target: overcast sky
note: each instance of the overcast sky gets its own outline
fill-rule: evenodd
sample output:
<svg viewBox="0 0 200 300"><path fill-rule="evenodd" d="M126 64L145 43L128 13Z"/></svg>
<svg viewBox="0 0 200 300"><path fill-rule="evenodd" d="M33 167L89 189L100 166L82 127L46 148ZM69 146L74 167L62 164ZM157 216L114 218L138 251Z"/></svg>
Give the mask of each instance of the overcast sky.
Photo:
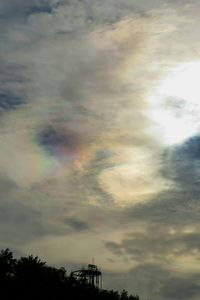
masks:
<svg viewBox="0 0 200 300"><path fill-rule="evenodd" d="M68 271L92 262L92 257L103 272L104 289L126 289L132 293L141 295L141 299L164 300L198 300L200 295L200 207L199 203L200 185L200 44L199 39L200 17L200 2L195 0L30 0L0 0L0 25L1 29L0 56L0 226L0 249L9 248L19 255L33 254L53 265L66 267Z"/></svg>

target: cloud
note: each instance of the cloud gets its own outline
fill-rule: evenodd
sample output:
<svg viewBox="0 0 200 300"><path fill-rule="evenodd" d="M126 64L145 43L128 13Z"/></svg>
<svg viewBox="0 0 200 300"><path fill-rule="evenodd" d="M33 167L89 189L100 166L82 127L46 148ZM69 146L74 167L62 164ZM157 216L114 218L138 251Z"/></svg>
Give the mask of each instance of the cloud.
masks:
<svg viewBox="0 0 200 300"><path fill-rule="evenodd" d="M156 264L145 264L138 267L134 268L128 272L111 273L107 272L104 275L106 282L106 287L110 288L115 288L116 285L120 291L121 290L128 287L130 291L133 295L137 294L141 297L145 299L152 298L156 300L181 299L188 299L189 296L192 299L198 299L199 295L199 275L192 272L189 276L182 275L178 272L170 272L169 270L159 266Z"/></svg>
<svg viewBox="0 0 200 300"><path fill-rule="evenodd" d="M199 214L199 189L198 185L199 179L199 136L194 136L180 144L166 148L161 156L161 162L162 160L160 171L163 176L170 180L171 184L166 192L163 191L155 196L153 195L149 203L135 207L127 212L127 218L129 219L133 218L136 220L143 220L149 224L159 224L165 226L170 227L170 224L174 224L178 228L186 226L198 226Z"/></svg>
<svg viewBox="0 0 200 300"><path fill-rule="evenodd" d="M167 261L173 264L176 259L183 258L188 256L193 257L194 260L198 261L200 256L199 255L200 246L199 242L200 238L198 231L195 226L187 227L187 226L180 229L172 226L167 228L163 228L161 224L159 231L158 229L156 232L153 226L143 232L136 232L128 233L126 237L124 237L121 243L111 242L106 242L106 247L108 247L111 251L117 255L123 256L136 261L137 262L151 262L151 261L166 263Z"/></svg>
<svg viewBox="0 0 200 300"><path fill-rule="evenodd" d="M29 0L31 1L25 3L21 0L13 1L14 0L9 0L0 4L1 16L5 17L12 16L19 16L25 16L36 13L51 13L54 6L55 6L60 2L56 0Z"/></svg>
<svg viewBox="0 0 200 300"><path fill-rule="evenodd" d="M191 298L196 300L199 295L200 289L197 279L198 281L198 276L195 281L197 282L192 282L192 280L189 281L188 278L182 279L177 279L171 278L167 283L162 289L161 292L165 297L167 299L173 299L171 298L180 299L186 299Z"/></svg>
<svg viewBox="0 0 200 300"><path fill-rule="evenodd" d="M47 18L41 14L33 16L27 20L26 28L21 25L20 32L24 40L19 53L13 58L12 51L6 55L6 60L15 60L15 66L21 65L28 80L26 91L26 106L11 115L12 125L16 130L11 133L6 129L2 135L6 141L5 152L10 153L10 157L20 156L12 163L2 162L7 173L20 184L30 184L37 180L28 175L31 161L35 156L35 165L41 165L44 161L46 166L59 164L56 158L46 156L43 149L49 153L60 149L62 145L46 146L41 149L35 141L40 134L44 137L45 127L59 128L63 131L73 132L74 137L84 136L83 147L90 149L88 154L83 155L87 158L92 156L92 152L98 151L99 144L103 142L103 148L107 151L112 151L112 143L118 143L117 138L119 123L117 126L117 114L124 100L119 93L120 89L116 85L120 80L117 70L123 62L123 58L133 49L131 56L138 55L138 50L131 40L139 41L143 34L139 30L138 25L144 21L124 22L117 24L115 30L108 28L101 32L96 32L90 36L86 35L85 44L79 43L79 35L75 35L66 41L65 37L59 37L58 43L54 43L54 39L57 35L57 30L54 24L54 19L62 19L58 11ZM11 32L10 41L15 47L18 42L18 32ZM21 165L24 160L21 177L15 175L22 152ZM133 132L130 137L131 130L126 130L120 134L126 134L128 140L135 138ZM3 128L11 126L10 120L5 120ZM122 49L125 41L129 43L129 49ZM22 80L18 85L18 90L27 82ZM8 89L13 89L13 84L7 80ZM135 113L136 118L138 113L142 117L139 106ZM38 33L37 43L32 44L32 36L35 40ZM65 135L65 144L67 133L56 133L56 135ZM45 35L47 39L41 38L40 32ZM112 55L112 60L110 55L114 48L116 53ZM12 134L12 146L8 143ZM113 42L109 45L109 38L113 38ZM21 146L25 139L26 147ZM50 27L56 31L48 32ZM130 38L126 32L126 28L130 33ZM12 155L12 149L15 149L15 155ZM115 100L107 101L108 97ZM139 141L139 132L136 137ZM41 138L38 144L42 145ZM86 54L90 51L90 57ZM23 134L18 133L23 130ZM39 27L43 29L39 31ZM44 172L41 176L45 176Z"/></svg>
<svg viewBox="0 0 200 300"><path fill-rule="evenodd" d="M19 106L23 104L24 104L23 100L18 97L17 97L13 95L2 94L4 93L0 94L0 108L1 112L7 111L11 109L15 109Z"/></svg>
<svg viewBox="0 0 200 300"><path fill-rule="evenodd" d="M83 150L83 141L81 141L82 138L71 132L67 132L67 128L62 131L62 129L56 129L49 127L42 129L44 130L40 132L38 136L39 144L42 145L49 155L53 156L59 159L66 167L70 165L70 164L74 164L78 163L81 159L81 153Z"/></svg>
<svg viewBox="0 0 200 300"><path fill-rule="evenodd" d="M165 151L164 158L167 167L164 170L165 176L171 177L175 181L177 185L181 185L184 190L186 188L195 191L199 188L197 185L200 179L200 157L199 153L200 147L200 141L199 136L194 136L186 140L184 143L183 143Z"/></svg>
<svg viewBox="0 0 200 300"><path fill-rule="evenodd" d="M169 183L167 180L163 180L159 175L159 170L161 166L158 158L156 159L151 156L150 150L140 148L132 149L121 149L124 156L126 155L127 163L123 163L120 165L108 168L101 173L100 178L100 182L104 190L111 194L118 204L125 205L129 204L131 205L144 202L151 200L151 196L157 193L162 190L169 188Z"/></svg>
<svg viewBox="0 0 200 300"><path fill-rule="evenodd" d="M22 203L18 200L14 199L13 193L17 192L16 187L13 192L9 191L1 198L0 209L0 214L1 222L0 220L1 227L0 231L1 239L1 248L4 248L6 244L8 248L9 247L13 247L14 244L16 250L21 243L31 239L38 235L42 235L48 232L47 228L44 230L41 225L40 219L41 215L40 211L32 208L26 202Z"/></svg>
<svg viewBox="0 0 200 300"><path fill-rule="evenodd" d="M70 225L73 229L77 231L88 230L90 228L86 222L80 220L72 219L74 218L70 218L65 220L66 224Z"/></svg>
<svg viewBox="0 0 200 300"><path fill-rule="evenodd" d="M105 269L105 285L130 289L144 298L161 299L188 297L196 299L199 292L196 275L199 256L199 191L197 184L199 180L199 137L194 137L175 147L166 149L161 136L152 130L153 120L148 116L149 100L159 83L177 63L198 58L198 21L193 16L195 2L178 8L166 1L85 1L78 1L8 1L0 4L2 15L2 46L0 52L2 71L0 75L0 106L3 112L0 119L0 167L3 174L0 183L2 198L0 205L1 246L8 245L21 253L32 253L54 264L68 263L72 265L87 264L94 255L98 265ZM189 288L183 294L180 290L181 283ZM106 274L111 274L110 280Z"/></svg>

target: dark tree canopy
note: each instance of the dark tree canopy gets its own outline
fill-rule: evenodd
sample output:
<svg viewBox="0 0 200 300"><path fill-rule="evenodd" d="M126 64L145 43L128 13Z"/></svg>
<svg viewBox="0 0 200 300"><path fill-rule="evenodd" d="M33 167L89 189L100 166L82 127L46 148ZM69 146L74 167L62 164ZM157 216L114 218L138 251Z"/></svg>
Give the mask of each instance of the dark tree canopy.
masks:
<svg viewBox="0 0 200 300"><path fill-rule="evenodd" d="M25 300L34 299L53 299L57 300L61 299L72 300L139 300L139 297L130 295L124 290L120 293L115 291L100 290L82 281L76 279L72 276L68 276L66 270L63 268L56 268L49 266L44 262L43 262L37 257L30 256L17 259L13 258L12 252L8 249L0 251L0 277L1 295L3 295L5 299L27 299Z"/></svg>

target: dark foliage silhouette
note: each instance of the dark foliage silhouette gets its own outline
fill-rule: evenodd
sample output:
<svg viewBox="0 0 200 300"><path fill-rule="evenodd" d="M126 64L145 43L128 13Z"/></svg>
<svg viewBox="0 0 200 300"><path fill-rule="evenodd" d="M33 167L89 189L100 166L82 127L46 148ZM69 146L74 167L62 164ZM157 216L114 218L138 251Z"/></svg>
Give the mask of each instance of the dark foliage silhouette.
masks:
<svg viewBox="0 0 200 300"><path fill-rule="evenodd" d="M49 266L44 262L43 262L37 257L30 256L26 257L22 257L18 260L14 258L12 252L8 249L0 251L0 279L1 295L3 295L3 299L48 299L85 300L139 300L139 297L130 295L124 290L120 293L114 291L100 290L83 281L75 279L72 275L68 276L66 270L63 268L56 268Z"/></svg>

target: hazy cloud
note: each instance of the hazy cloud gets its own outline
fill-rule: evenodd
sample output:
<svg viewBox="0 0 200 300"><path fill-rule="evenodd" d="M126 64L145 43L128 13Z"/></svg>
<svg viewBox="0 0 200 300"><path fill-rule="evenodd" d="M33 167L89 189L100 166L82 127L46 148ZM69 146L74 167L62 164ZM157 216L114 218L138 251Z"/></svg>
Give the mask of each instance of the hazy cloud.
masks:
<svg viewBox="0 0 200 300"><path fill-rule="evenodd" d="M135 1L126 0L92 1L88 0L76 1L32 0L28 2L9 0L0 2L1 19L0 76L0 156L1 178L0 223L1 247L10 247L21 253L31 253L39 255L50 263L88 264L93 256L105 271L105 286L130 290L144 297L159 300L191 298L197 300L199 292L198 280L199 240L199 136L194 136L177 145L166 145L156 123L158 116L153 119L150 113L152 96L156 100L156 89L178 64L199 59L199 4L196 0L189 3L177 1ZM182 116L187 111L181 98L174 100L173 95L162 101L168 105L170 114Z"/></svg>
<svg viewBox="0 0 200 300"><path fill-rule="evenodd" d="M180 145L175 146L170 149L166 150L164 157L165 163L166 161L166 166L163 171L165 175L171 177L175 181L177 185L181 185L181 187L185 189L186 187L193 190L193 191L198 189L198 183L200 179L200 140L199 136L193 136Z"/></svg>
<svg viewBox="0 0 200 300"><path fill-rule="evenodd" d="M80 220L72 219L74 218L70 218L65 220L66 224L68 224L70 226L76 231L88 230L90 228L86 222Z"/></svg>

